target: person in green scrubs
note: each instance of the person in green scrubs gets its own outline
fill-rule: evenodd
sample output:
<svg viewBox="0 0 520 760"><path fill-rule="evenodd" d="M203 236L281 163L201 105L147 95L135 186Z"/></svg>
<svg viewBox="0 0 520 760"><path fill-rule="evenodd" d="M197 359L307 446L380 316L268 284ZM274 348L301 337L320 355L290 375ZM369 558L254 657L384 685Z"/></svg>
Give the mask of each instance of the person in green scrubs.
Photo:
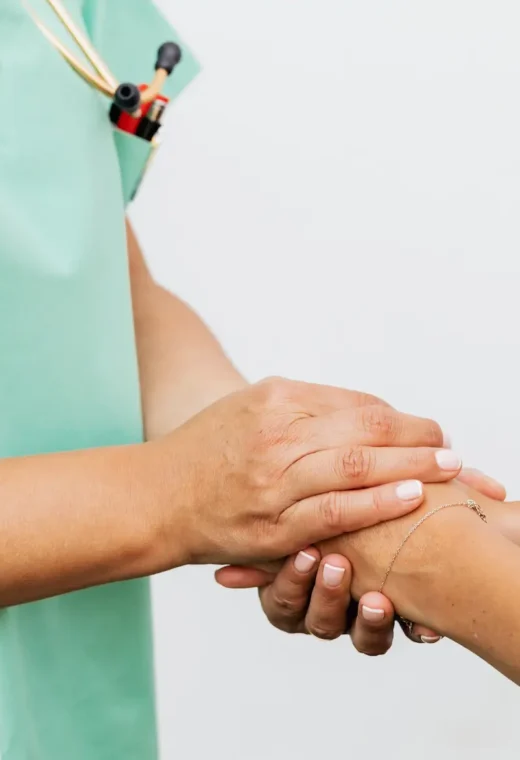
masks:
<svg viewBox="0 0 520 760"><path fill-rule="evenodd" d="M241 564L296 555L287 562L302 570L300 582L306 600L316 582L312 614L333 608L343 616L350 583L347 559L323 560L330 581L306 570L306 549L314 542L412 511L423 501L421 481L450 480L460 472L460 459L443 447L442 431L434 422L399 414L376 398L343 390L274 379L249 387L196 314L153 281L124 212L137 190L149 157L149 145L138 138L115 131L108 118L109 102L82 81L41 34L19 0L3 0L0 9L0 82L4 108L0 134L0 760L153 760L157 755L149 575L189 563ZM149 0L66 0L65 5L121 81L147 81L158 45L177 36ZM198 64L182 42L183 58L165 91L173 99L198 72ZM67 47L71 43L45 0L32 0L31 6ZM394 621L391 604L384 619L361 621L361 631L380 631L383 643ZM273 602L270 618L276 623L277 609ZM336 494L333 513L328 492Z"/></svg>

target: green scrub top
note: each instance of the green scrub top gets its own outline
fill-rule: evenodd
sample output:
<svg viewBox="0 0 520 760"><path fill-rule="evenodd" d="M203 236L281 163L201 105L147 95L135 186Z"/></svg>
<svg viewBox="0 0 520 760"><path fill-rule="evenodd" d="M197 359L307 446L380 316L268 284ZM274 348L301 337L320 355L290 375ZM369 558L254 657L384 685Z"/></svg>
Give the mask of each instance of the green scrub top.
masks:
<svg viewBox="0 0 520 760"><path fill-rule="evenodd" d="M149 145L138 138L115 134L108 118L108 101L86 85L68 66L37 29L19 0L0 0L0 91L2 98L0 133L0 457L10 457L142 441L142 425L124 221L126 204L134 194L148 157ZM0 760L154 760L157 752L149 582L145 579L106 586L0 611ZM158 45L177 36L149 0L63 0L74 19L84 27L118 79L145 83L151 79ZM197 64L181 42L185 56L168 84L170 97L176 95L197 72ZM81 55L44 0L31 0L32 7L74 52Z"/></svg>

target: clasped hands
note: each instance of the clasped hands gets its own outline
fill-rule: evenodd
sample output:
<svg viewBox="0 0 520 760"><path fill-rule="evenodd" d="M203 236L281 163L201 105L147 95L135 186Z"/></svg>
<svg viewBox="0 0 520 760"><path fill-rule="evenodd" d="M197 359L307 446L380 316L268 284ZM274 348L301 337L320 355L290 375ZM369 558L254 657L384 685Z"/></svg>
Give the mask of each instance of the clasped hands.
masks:
<svg viewBox="0 0 520 760"><path fill-rule="evenodd" d="M305 472L305 479L313 478L312 489L325 504L330 523L344 524L344 532L355 531L413 512L423 503L423 483L447 482L456 478L459 486L470 495L476 493L490 506L505 500L505 490L499 483L475 470L463 469L460 458L450 450L440 428L435 422L401 414L379 399L365 394L271 379L265 384L268 394L276 395L279 411L304 405L304 400L318 393L319 400L313 411L316 416L309 443L316 459L311 473ZM355 602L351 590L354 569L348 558L341 553L328 553L329 543L321 546L306 546L284 561L227 566L216 572L217 583L230 589L258 587L262 607L271 624L287 633L308 633L329 641L349 632L356 650L372 656L386 653L393 642L395 613L391 600L377 591L362 593ZM404 631L413 642L434 643L442 638L433 629L415 624L413 629ZM331 458L319 457L320 447L338 449L333 461L335 490L331 490ZM278 427L277 445L282 445L288 432ZM303 412L297 419L310 420L311 414ZM293 430L296 438L297 422L293 421ZM302 453L302 462L310 455Z"/></svg>

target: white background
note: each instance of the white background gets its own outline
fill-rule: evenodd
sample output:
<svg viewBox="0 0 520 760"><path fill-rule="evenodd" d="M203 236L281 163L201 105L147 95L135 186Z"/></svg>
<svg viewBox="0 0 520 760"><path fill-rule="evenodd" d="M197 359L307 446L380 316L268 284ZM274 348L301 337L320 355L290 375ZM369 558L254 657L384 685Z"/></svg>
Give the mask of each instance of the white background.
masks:
<svg viewBox="0 0 520 760"><path fill-rule="evenodd" d="M520 420L517 374L520 270L520 62L517 0L439 0L421 3L416 0L263 0L262 4L240 0L165 0L160 4L203 62L204 72L173 107L165 145L133 214L156 276L198 309L251 380L274 373L373 391L406 411L434 416L446 427L467 463L483 467L520 493L517 431ZM282 635L264 623L253 592L228 592L214 586L210 569L187 569L156 580L157 658L164 760L305 760L342 757L465 760L517 758L520 746L515 720L520 706L519 691L472 656L446 642L434 647L411 646L400 637L390 655L372 661L353 652L347 639L332 644Z"/></svg>

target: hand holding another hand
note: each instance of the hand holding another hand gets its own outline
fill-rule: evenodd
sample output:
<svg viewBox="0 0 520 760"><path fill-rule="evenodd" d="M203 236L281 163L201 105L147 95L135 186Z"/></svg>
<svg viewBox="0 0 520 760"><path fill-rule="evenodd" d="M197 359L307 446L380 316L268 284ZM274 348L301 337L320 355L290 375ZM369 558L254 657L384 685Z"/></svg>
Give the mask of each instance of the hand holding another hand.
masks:
<svg viewBox="0 0 520 760"><path fill-rule="evenodd" d="M172 552L176 551L175 563L247 564L285 557L319 541L389 520L414 510L422 501L422 482L441 482L456 477L462 464L455 454L442 448L443 434L436 422L399 413L374 397L341 389L275 379L242 390L213 405L167 437L149 444L161 465L157 477L164 490L160 499L159 530L166 556L165 566L172 566ZM178 475L175 492L171 492L172 471Z"/></svg>
<svg viewBox="0 0 520 760"><path fill-rule="evenodd" d="M316 637L328 640L349 632L353 645L360 652L371 656L385 654L393 642L395 612L391 601L381 593L369 592L363 595L357 604L351 596L352 566L345 556L337 554L327 555L322 558L316 547L311 547L301 554L280 562L264 565L264 569L248 567L223 567L216 572L217 583L231 589L258 588L264 613L273 626L288 633L310 633ZM467 469L461 472L457 479L469 499L471 488L478 492L478 498L489 513L489 520L506 535L520 545L520 510L516 504L502 504L506 494L502 485L477 470ZM441 637L435 631L416 623L411 632L404 633L415 643L436 643Z"/></svg>

